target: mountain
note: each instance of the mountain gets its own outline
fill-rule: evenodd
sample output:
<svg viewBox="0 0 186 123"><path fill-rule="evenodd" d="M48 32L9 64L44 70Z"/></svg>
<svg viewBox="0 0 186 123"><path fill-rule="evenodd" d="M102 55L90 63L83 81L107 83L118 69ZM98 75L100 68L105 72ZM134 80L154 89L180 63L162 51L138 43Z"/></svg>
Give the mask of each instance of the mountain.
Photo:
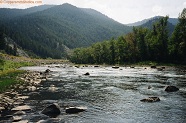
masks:
<svg viewBox="0 0 186 123"><path fill-rule="evenodd" d="M129 26L140 26L148 22L149 21L156 20L160 18L161 17L163 16L156 16L151 18L150 18L142 20L143 21L139 21L134 23L126 24ZM176 18L170 18L169 17L168 22L174 25L176 25L178 23L178 19Z"/></svg>
<svg viewBox="0 0 186 123"><path fill-rule="evenodd" d="M37 6L25 9L13 9L1 8L0 11L0 22L2 23L8 21L17 17L23 16L29 14L40 11L42 11L49 8L53 7L55 5L40 5L42 6Z"/></svg>
<svg viewBox="0 0 186 123"><path fill-rule="evenodd" d="M129 26L143 27L150 29L154 28L153 27L153 24L158 21L159 21L159 19L163 16L157 16L147 19L145 19L141 21L135 22L137 23L127 24L128 26L131 25ZM171 35L174 30L175 27L178 22L178 19L174 18L170 18L168 19L167 28L168 26L169 35Z"/></svg>
<svg viewBox="0 0 186 123"><path fill-rule="evenodd" d="M153 28L153 24L157 22L158 20L159 22L160 17L156 17L154 18L149 20L145 23L139 26L142 27L143 27L151 29ZM172 23L170 23L169 19L170 21L170 19L169 18L168 21L167 25L168 31L170 36L173 32L175 28L175 24L174 26ZM172 20L174 21L171 22L175 22L173 19L171 19Z"/></svg>
<svg viewBox="0 0 186 123"><path fill-rule="evenodd" d="M110 18L93 9L89 9L79 8L69 4L61 4L63 5L47 6L38 6L38 7L21 10L17 9L10 10L8 9L0 9L0 15L3 15L6 10L15 16L6 16L6 22L3 22L1 25L0 31L4 33L11 38L20 46L24 49L29 52L45 58L48 57L56 58L60 58L65 56L67 50L73 48L89 46L94 43L100 41L107 40L113 37L117 37L121 35L125 34L131 31L133 27L126 26L117 22ZM2 16L0 19L2 22Z"/></svg>
<svg viewBox="0 0 186 123"><path fill-rule="evenodd" d="M176 25L177 25L178 21L178 18L169 18L168 20L171 24Z"/></svg>

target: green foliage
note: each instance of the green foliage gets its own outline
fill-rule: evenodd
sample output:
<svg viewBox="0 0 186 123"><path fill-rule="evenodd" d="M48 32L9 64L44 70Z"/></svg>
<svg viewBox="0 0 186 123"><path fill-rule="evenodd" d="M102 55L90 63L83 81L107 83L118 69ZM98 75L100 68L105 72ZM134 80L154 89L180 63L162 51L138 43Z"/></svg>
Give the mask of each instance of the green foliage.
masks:
<svg viewBox="0 0 186 123"><path fill-rule="evenodd" d="M169 48L171 59L172 60L176 62L179 62L186 63L186 34L185 36L186 32L186 8L184 8L182 12L179 16L179 22L176 27L170 40L170 44Z"/></svg>
<svg viewBox="0 0 186 123"><path fill-rule="evenodd" d="M20 74L24 73L24 71L20 71L16 70L18 71L12 71L1 73L0 74L0 92L2 92L7 89L10 88L10 85L13 85L19 83L21 82L15 78Z"/></svg>
<svg viewBox="0 0 186 123"><path fill-rule="evenodd" d="M147 63L144 61L154 61L147 64L167 63L171 63L175 61L170 60L171 54L173 58L175 54L179 54L178 56L180 55L177 60L181 61L181 60L186 58L182 56L186 56L186 38L185 33L186 35L186 28L185 30L186 24L186 20L185 22L186 15L184 15L186 12L185 8L183 13L180 16L179 22L172 36L171 41L169 41L168 22L168 18L167 16L159 19L158 21L153 24L153 28L151 29L143 28L141 27L137 28L133 28L133 32L127 34L116 39L111 39L110 41L106 41L92 45L91 47L85 48L81 48L75 49L71 56L71 61L75 62L76 63L83 63L110 64L114 64L135 63L137 62L142 63ZM89 60L86 59L89 58Z"/></svg>
<svg viewBox="0 0 186 123"><path fill-rule="evenodd" d="M31 63L27 62L16 62L4 60L0 59L0 92L1 92L9 88L11 84L12 85L16 84L20 82L16 77L20 74L24 73L24 71L16 70L18 68L24 66L28 66L32 65Z"/></svg>
<svg viewBox="0 0 186 123"><path fill-rule="evenodd" d="M34 64L27 62L16 62L10 61L0 60L0 73L4 71L14 70L23 66L30 66Z"/></svg>

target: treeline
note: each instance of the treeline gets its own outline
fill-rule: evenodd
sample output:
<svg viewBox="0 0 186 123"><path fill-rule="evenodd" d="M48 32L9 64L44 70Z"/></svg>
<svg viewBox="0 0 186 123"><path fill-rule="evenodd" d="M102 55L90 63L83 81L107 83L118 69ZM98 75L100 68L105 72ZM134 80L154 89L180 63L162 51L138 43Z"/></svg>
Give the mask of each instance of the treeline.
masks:
<svg viewBox="0 0 186 123"><path fill-rule="evenodd" d="M101 64L105 63L106 64L122 64L128 62L132 63L136 62L145 61L153 61L167 63L173 63L186 64L186 9L183 9L182 13L178 16L179 21L174 30L174 31L170 37L167 27L168 20L168 16L164 17L163 17L157 22L153 24L153 28L151 29L143 28L141 27L137 28L133 28L133 31L124 36L122 36L117 39L112 39L109 41L100 42L86 48L78 48L73 51L70 58L72 62L85 64L88 63L95 64L93 63Z"/></svg>

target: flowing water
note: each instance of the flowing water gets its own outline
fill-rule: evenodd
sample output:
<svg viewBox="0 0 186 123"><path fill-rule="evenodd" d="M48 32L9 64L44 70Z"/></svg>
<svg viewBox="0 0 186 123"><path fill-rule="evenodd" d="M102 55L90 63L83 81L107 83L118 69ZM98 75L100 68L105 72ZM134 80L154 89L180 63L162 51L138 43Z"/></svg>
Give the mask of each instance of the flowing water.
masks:
<svg viewBox="0 0 186 123"><path fill-rule="evenodd" d="M93 66L79 68L67 66L58 67L48 68L53 71L52 73L52 77L38 85L36 90L32 92L30 91L19 91L23 94L30 97L24 101L34 109L23 117L31 122L36 122L43 119L45 122L74 123L182 123L186 122L186 70L181 68L166 68L162 70L141 67L137 68L121 67L118 69L114 69L111 67L91 67ZM50 118L40 113L42 109L52 103L57 103L60 105L62 113L56 118ZM64 108L70 106L82 106L87 107L87 110L78 114L66 114ZM140 100L151 96L156 96L160 98L160 102L149 103L141 102ZM169 93L164 91L164 90L167 85L172 85L176 86L181 90ZM47 65L42 67L25 67L24 69L45 71L44 70L48 69ZM88 76L82 75L87 72L91 74ZM147 89L150 85L151 89Z"/></svg>

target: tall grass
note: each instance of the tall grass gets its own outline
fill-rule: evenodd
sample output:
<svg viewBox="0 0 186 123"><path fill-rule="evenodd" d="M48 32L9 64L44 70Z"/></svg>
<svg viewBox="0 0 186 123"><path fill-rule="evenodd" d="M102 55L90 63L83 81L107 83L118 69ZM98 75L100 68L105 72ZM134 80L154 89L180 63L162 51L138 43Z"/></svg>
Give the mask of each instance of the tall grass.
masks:
<svg viewBox="0 0 186 123"><path fill-rule="evenodd" d="M9 70L14 70L20 67L25 66L29 66L34 65L32 63L28 62L16 62L10 61L0 60L0 72L1 72Z"/></svg>
<svg viewBox="0 0 186 123"><path fill-rule="evenodd" d="M0 93L11 87L11 85L14 85L21 82L21 81L17 79L17 76L23 73L24 73L24 71L16 70L11 70L13 71L8 71L1 73L0 78Z"/></svg>
<svg viewBox="0 0 186 123"><path fill-rule="evenodd" d="M0 59L0 92L2 92L9 88L12 85L16 84L20 82L20 80L17 80L17 76L20 74L24 73L24 71L17 70L17 68L24 66L28 66L32 65L32 63L26 62L16 62L5 60Z"/></svg>

